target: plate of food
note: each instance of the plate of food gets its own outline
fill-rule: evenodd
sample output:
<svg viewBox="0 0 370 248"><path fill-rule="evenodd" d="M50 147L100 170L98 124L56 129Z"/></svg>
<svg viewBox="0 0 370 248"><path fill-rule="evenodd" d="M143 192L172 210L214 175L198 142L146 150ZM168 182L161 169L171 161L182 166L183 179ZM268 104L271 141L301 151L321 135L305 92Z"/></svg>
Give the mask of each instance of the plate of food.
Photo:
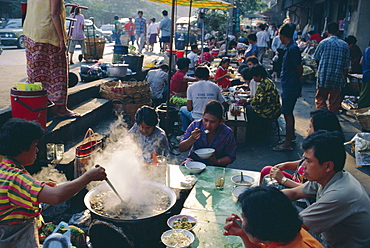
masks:
<svg viewBox="0 0 370 248"><path fill-rule="evenodd" d="M179 229L192 230L197 224L197 220L195 217L188 215L174 215L167 220L167 224L170 228L175 229Z"/></svg>

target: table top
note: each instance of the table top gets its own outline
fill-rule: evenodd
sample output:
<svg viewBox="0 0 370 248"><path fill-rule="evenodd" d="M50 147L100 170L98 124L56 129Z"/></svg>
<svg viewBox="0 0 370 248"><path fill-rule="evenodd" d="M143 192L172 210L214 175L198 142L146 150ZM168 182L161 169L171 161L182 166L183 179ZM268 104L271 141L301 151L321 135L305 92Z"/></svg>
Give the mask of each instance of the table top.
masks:
<svg viewBox="0 0 370 248"><path fill-rule="evenodd" d="M216 170L222 170L223 168L211 166L207 166L205 170L198 176L198 180L185 201L184 208L195 210L206 211L219 212L228 214L241 212L235 198L232 194L232 190L236 185L231 181L231 177L235 175L240 175L240 171L245 175L253 177L254 181L252 186L258 186L259 182L260 174L259 172L226 168L225 181L224 190L216 189L215 184L215 180L214 176Z"/></svg>
<svg viewBox="0 0 370 248"><path fill-rule="evenodd" d="M225 236L223 235L225 220L230 214L223 213L219 213L215 214L215 212L197 210L189 209L184 208L181 212L181 214L191 215L197 219L198 223L196 227L192 230L195 235L195 239L190 248L212 248L216 247L235 248L240 248L244 247L242 241L240 237L234 236Z"/></svg>

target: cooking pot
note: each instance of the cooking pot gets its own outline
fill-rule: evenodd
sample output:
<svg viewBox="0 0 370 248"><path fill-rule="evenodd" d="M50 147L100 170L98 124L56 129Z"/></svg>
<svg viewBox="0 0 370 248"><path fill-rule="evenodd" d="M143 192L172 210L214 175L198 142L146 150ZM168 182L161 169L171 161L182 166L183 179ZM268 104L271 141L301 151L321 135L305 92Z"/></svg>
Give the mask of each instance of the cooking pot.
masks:
<svg viewBox="0 0 370 248"><path fill-rule="evenodd" d="M126 77L127 73L127 70L129 65L127 64L115 64L107 66L107 71L109 76L112 77Z"/></svg>
<svg viewBox="0 0 370 248"><path fill-rule="evenodd" d="M85 195L84 202L87 208L94 214L103 219L115 222L122 222L122 223L126 222L130 223L131 222L146 221L154 217L161 215L165 213L173 207L176 202L176 195L174 191L170 188L162 184L150 181L143 181L144 186L149 189L151 188L155 188L159 190L164 194L169 197L170 202L169 206L165 209L161 211L157 211L150 216L143 218L131 219L127 219L113 218L99 213L91 207L90 200L95 196L100 193L110 191L112 191L107 183L104 183L92 189Z"/></svg>

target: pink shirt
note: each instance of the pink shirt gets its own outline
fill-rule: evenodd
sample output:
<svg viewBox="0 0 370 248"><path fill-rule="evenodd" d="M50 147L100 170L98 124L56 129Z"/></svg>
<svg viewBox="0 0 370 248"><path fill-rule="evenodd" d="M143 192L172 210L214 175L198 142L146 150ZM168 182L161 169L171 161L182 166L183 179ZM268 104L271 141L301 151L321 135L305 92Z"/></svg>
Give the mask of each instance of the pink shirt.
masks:
<svg viewBox="0 0 370 248"><path fill-rule="evenodd" d="M79 14L74 17L73 17L74 15L72 14L68 17L77 19L77 21L73 23L74 29L73 27L72 34L72 40L84 40L85 37L83 28L82 28L84 25L84 16L81 14Z"/></svg>
<svg viewBox="0 0 370 248"><path fill-rule="evenodd" d="M172 75L170 86L170 95L172 96L174 91L176 93L182 92L186 92L187 90L188 85L187 82L183 82L183 78L185 75L185 73L184 73L179 70L177 70L173 76Z"/></svg>

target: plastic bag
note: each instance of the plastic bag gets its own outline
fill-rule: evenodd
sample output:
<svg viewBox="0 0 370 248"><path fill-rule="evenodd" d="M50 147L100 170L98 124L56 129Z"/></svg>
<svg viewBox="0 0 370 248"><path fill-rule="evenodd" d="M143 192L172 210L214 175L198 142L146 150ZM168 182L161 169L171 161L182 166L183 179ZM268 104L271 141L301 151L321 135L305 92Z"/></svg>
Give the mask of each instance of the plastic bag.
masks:
<svg viewBox="0 0 370 248"><path fill-rule="evenodd" d="M67 223L63 221L61 222L60 222L56 229L53 232L53 233L46 238L43 245L43 248L70 248L72 247L71 240L71 231ZM67 231L63 234L57 233L57 231L62 227L63 227L67 229Z"/></svg>
<svg viewBox="0 0 370 248"><path fill-rule="evenodd" d="M273 62L277 62L279 58L280 57L276 54L272 59Z"/></svg>

